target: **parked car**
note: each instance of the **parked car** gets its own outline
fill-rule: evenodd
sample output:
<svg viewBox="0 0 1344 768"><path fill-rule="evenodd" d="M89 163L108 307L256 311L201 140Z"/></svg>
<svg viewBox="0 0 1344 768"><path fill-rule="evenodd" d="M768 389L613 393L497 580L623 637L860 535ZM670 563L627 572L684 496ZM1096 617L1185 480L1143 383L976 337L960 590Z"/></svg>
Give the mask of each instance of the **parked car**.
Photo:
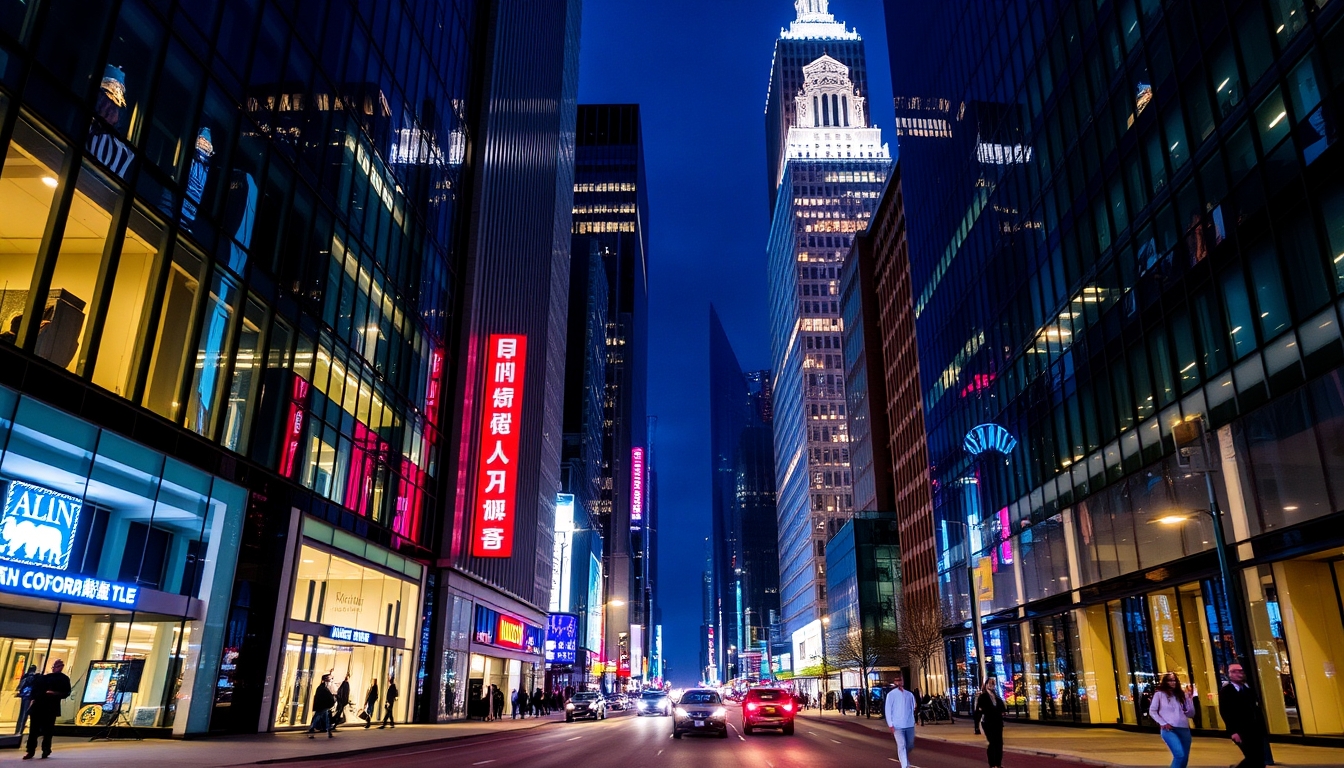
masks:
<svg viewBox="0 0 1344 768"><path fill-rule="evenodd" d="M607 714L607 703L599 692L586 691L575 693L565 705L566 722L572 722L577 719L585 719L604 720Z"/></svg>

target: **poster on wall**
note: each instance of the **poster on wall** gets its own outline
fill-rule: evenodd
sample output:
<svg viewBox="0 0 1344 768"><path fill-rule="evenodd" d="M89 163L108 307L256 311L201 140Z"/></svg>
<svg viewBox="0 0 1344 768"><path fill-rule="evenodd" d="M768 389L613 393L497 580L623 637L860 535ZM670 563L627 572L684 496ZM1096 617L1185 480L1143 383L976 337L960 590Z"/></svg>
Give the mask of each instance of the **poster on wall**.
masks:
<svg viewBox="0 0 1344 768"><path fill-rule="evenodd" d="M509 558L512 553L521 420L527 341L526 336L494 334L489 337L481 424L478 436L478 470L472 538L472 556L482 558Z"/></svg>

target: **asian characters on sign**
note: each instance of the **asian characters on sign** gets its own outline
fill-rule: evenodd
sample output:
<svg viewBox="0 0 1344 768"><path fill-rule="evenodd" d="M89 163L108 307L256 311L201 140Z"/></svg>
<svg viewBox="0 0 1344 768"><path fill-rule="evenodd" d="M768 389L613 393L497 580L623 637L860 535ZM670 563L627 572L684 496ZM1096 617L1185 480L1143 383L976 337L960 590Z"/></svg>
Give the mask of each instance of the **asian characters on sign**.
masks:
<svg viewBox="0 0 1344 768"><path fill-rule="evenodd" d="M80 499L26 483L13 480L6 491L3 512L0 516L0 558L14 562L65 570L68 566L70 553L83 504Z"/></svg>
<svg viewBox="0 0 1344 768"><path fill-rule="evenodd" d="M549 615L546 643L546 663L561 664L576 664L577 658L578 616L571 614L558 613Z"/></svg>
<svg viewBox="0 0 1344 768"><path fill-rule="evenodd" d="M518 453L526 355L526 337L521 335L494 335L489 336L482 423L479 435L477 492L475 502L472 553L475 557L508 558L512 553Z"/></svg>
<svg viewBox="0 0 1344 768"><path fill-rule="evenodd" d="M644 448L635 446L632 450L631 465L631 499L630 514L632 524L641 524L644 514L645 492L644 479L645 459Z"/></svg>

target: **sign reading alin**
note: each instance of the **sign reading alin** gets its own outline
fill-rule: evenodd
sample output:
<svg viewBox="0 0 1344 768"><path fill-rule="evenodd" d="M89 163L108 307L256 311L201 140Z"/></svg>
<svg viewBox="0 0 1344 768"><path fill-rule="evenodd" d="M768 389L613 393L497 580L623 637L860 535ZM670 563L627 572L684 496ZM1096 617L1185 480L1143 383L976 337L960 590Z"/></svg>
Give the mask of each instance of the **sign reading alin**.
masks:
<svg viewBox="0 0 1344 768"><path fill-rule="evenodd" d="M78 498L19 481L11 481L6 492L3 511L0 515L0 558L14 562L63 570L67 568L83 502Z"/></svg>

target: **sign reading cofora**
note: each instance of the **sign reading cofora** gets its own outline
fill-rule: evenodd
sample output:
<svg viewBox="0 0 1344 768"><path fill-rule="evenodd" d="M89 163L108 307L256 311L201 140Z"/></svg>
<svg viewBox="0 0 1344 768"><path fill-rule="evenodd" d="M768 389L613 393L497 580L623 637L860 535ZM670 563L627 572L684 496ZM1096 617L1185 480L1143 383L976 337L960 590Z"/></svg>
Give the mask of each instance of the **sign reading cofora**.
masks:
<svg viewBox="0 0 1344 768"><path fill-rule="evenodd" d="M0 520L0 558L14 562L65 570L68 566L70 554L82 507L82 500L25 482L11 481L8 487Z"/></svg>
<svg viewBox="0 0 1344 768"><path fill-rule="evenodd" d="M13 566L0 564L0 591L22 594L65 602L69 601L122 608L134 608L138 602L140 587L91 577L71 576L43 568L30 566Z"/></svg>

